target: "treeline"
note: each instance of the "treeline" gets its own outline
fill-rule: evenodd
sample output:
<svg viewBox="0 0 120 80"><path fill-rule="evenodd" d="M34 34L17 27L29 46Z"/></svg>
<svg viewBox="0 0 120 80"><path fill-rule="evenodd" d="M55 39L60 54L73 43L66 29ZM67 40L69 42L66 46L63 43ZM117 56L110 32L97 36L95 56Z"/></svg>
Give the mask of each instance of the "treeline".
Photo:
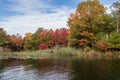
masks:
<svg viewBox="0 0 120 80"><path fill-rule="evenodd" d="M95 50L103 51L103 52L111 50L116 51L116 50L120 51L120 1L114 2L113 5L111 5L112 12L108 14L106 11L107 9L97 0L89 0L79 3L79 4L75 12L75 13L70 14L70 16L67 23L68 23L69 28L67 29L63 28L61 29L51 30L53 29L48 30L41 28L40 28L34 33L26 33L23 39L19 34L15 35L8 35L1 27L0 30L0 45L3 46L10 48L14 51L29 50L39 50L39 49L43 50L49 48L53 48L57 46L60 47L71 47L86 50L94 49Z"/></svg>
<svg viewBox="0 0 120 80"><path fill-rule="evenodd" d="M51 29L49 30L41 28L37 28L39 29L34 33L33 34L29 32L25 34L24 38L22 38L19 34L15 35L7 35L5 31L1 28L0 29L0 33L2 32L2 34L0 34L1 37L0 45L8 48L12 49L12 51L16 51L29 50L39 50L39 49L43 50L48 48L52 48L57 46L64 47L62 46L67 47L68 42L68 38L69 30L65 29L66 28L57 29L54 31ZM4 36L3 34L4 32Z"/></svg>

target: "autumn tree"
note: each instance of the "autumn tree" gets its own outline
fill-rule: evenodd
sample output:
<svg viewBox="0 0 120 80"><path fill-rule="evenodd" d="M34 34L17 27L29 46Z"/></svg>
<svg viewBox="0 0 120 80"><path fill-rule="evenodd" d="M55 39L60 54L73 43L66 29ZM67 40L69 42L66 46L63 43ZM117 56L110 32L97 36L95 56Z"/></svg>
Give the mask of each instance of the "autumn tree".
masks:
<svg viewBox="0 0 120 80"><path fill-rule="evenodd" d="M30 50L32 47L32 43L31 45L32 41L32 33L29 32L25 34L24 41L24 50Z"/></svg>
<svg viewBox="0 0 120 80"><path fill-rule="evenodd" d="M56 29L54 33L55 38L54 41L56 46L60 45L61 46L67 46L68 40L68 33L67 29L63 28L61 29Z"/></svg>
<svg viewBox="0 0 120 80"><path fill-rule="evenodd" d="M47 45L49 49L50 48L54 47L54 32L51 28L51 30L43 30L39 35L40 44L43 43Z"/></svg>
<svg viewBox="0 0 120 80"><path fill-rule="evenodd" d="M47 48L52 48L56 46L67 46L68 40L68 31L65 29L56 29L54 32L51 28L50 30L43 30L39 35L40 43L43 43L47 45L49 47Z"/></svg>
<svg viewBox="0 0 120 80"><path fill-rule="evenodd" d="M31 45L32 45L31 50L37 50L40 42L39 38L39 34L43 31L43 28L39 28L35 31L36 32L32 34L32 38Z"/></svg>
<svg viewBox="0 0 120 80"><path fill-rule="evenodd" d="M62 29L64 30L60 30L60 36L58 36L62 39L60 39L61 41L59 42L63 45L61 46L67 46L68 42L68 33L67 29Z"/></svg>
<svg viewBox="0 0 120 80"><path fill-rule="evenodd" d="M46 45L43 43L42 43L38 46L39 48L39 50L44 50L48 48L47 45Z"/></svg>
<svg viewBox="0 0 120 80"><path fill-rule="evenodd" d="M95 39L96 39L93 33L90 33L86 31L84 31L80 33L81 38L80 41L79 45L82 47L86 47L87 46L93 48L95 43Z"/></svg>
<svg viewBox="0 0 120 80"><path fill-rule="evenodd" d="M11 49L14 51L19 51L23 50L23 41L22 37L18 34L16 35L14 35L10 36L10 44L9 44Z"/></svg>
<svg viewBox="0 0 120 80"><path fill-rule="evenodd" d="M101 40L100 39L97 43L97 47L99 50L104 52L111 48L111 46L106 44Z"/></svg>
<svg viewBox="0 0 120 80"><path fill-rule="evenodd" d="M71 46L77 46L75 47L79 46L79 40L81 39L80 34L82 31L87 31L91 33L97 33L99 29L99 26L97 25L101 24L102 19L102 15L105 13L105 9L103 5L101 4L100 3L98 0L86 0L88 1L81 2L78 6L75 13L70 15L68 22L68 25L70 29L69 44Z"/></svg>

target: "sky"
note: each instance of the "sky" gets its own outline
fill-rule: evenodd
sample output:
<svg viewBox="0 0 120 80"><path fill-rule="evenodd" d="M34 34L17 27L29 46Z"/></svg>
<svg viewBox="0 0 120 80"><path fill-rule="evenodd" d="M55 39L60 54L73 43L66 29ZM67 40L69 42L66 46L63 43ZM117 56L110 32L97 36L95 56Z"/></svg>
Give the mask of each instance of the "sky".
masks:
<svg viewBox="0 0 120 80"><path fill-rule="evenodd" d="M5 29L4 30L8 33L6 34L16 34L18 33L23 36L26 32L30 32L34 33L39 27L43 27L45 29L53 29L53 30L61 28L68 28L67 23L68 18L70 14L70 13L74 13L76 9L78 4L82 1L86 1L84 0L0 0L0 27ZM101 4L102 4L107 7L109 7L114 2L118 0L99 0ZM107 12L110 12L110 10L107 10Z"/></svg>

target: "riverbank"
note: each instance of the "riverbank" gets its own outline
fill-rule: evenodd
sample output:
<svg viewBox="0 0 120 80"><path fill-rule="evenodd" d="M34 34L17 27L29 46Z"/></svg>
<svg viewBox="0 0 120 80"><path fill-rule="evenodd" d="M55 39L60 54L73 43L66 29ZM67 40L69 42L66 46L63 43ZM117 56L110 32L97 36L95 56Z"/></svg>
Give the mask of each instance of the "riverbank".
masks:
<svg viewBox="0 0 120 80"><path fill-rule="evenodd" d="M4 52L0 53L0 58L4 59L11 58L26 59L32 58L32 59L47 58L51 57L49 58L54 57L68 57L73 56L83 58L94 58L92 59L97 58L99 59L104 58L120 58L120 52L105 52L105 53L97 51L91 50L87 51L79 50L81 49L67 48L57 48L53 49L41 50L33 51L29 51L15 52Z"/></svg>

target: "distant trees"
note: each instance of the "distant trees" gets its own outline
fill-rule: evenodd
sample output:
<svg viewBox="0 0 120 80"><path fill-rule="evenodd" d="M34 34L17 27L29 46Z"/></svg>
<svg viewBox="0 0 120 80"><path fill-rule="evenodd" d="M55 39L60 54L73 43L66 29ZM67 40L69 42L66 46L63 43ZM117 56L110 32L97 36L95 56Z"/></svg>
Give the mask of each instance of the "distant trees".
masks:
<svg viewBox="0 0 120 80"><path fill-rule="evenodd" d="M67 40L68 36L68 31L65 29L56 29L54 32L51 28L51 30L43 30L39 35L40 44L41 43L43 43L47 45L49 47L47 48L52 48L56 46L67 46L68 38Z"/></svg>
<svg viewBox="0 0 120 80"><path fill-rule="evenodd" d="M34 50L43 49L41 50L48 48L52 48L58 45L59 46L67 46L68 41L67 37L68 39L68 30L66 29L56 29L54 32L52 29L48 30L47 29L39 28L36 32L32 34L33 33L26 33L24 39L24 49L27 50Z"/></svg>
<svg viewBox="0 0 120 80"><path fill-rule="evenodd" d="M79 4L75 12L75 13L70 14L70 16L67 23L69 27L69 29L63 28L54 30L50 29L51 30L40 28L37 29L36 32L32 33L29 32L25 34L24 38L22 38L19 34L15 35L7 35L3 28L0 28L0 45L4 45L10 48L14 51L29 50L43 50L49 48L53 48L57 46L63 47L63 46L67 47L68 46L76 48L82 48L83 50L89 48L98 50L102 51L106 51L112 49L120 49L120 31L119 33L120 27L120 1L115 2L111 7L112 9L112 13L110 14L106 13L106 8L97 0L87 0L80 3Z"/></svg>

